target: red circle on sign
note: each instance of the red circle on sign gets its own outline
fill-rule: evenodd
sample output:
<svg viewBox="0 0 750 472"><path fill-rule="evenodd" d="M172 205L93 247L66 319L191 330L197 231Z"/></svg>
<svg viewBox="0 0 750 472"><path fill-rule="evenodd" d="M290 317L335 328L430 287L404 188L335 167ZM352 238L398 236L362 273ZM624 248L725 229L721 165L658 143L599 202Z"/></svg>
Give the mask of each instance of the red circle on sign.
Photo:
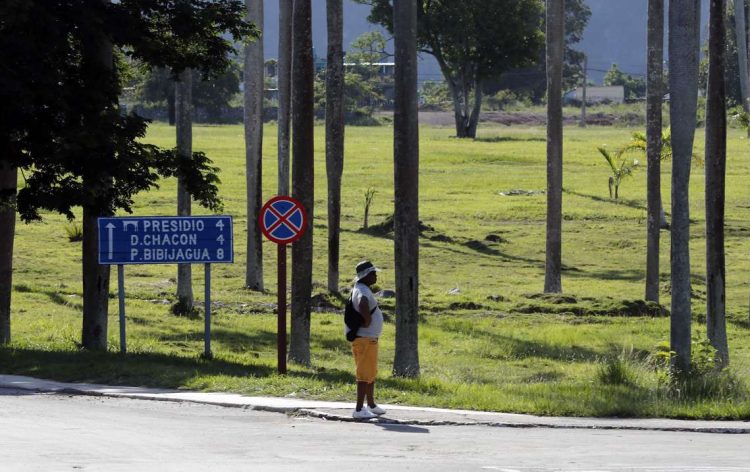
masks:
<svg viewBox="0 0 750 472"><path fill-rule="evenodd" d="M299 239L304 233L307 227L307 214L304 207L300 201L291 197L285 196L276 196L267 201L263 206L258 216L258 223L262 233L266 238L275 243L281 245L285 245L293 243ZM273 234L279 230L286 230L286 232L291 233L289 237L284 237ZM298 220L298 224L294 222Z"/></svg>

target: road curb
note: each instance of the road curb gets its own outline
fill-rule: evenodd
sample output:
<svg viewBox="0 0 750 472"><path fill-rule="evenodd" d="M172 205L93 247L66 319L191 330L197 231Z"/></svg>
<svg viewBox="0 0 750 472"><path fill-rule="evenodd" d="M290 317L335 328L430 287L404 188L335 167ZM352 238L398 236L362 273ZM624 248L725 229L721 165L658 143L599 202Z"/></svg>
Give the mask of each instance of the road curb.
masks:
<svg viewBox="0 0 750 472"><path fill-rule="evenodd" d="M461 421L439 420L404 420L382 417L366 420L361 420L346 416L323 411L303 408L298 410L297 414L328 420L346 422L364 422L374 424L410 425L419 426L480 426L504 428L530 428L599 430L646 431L679 432L725 434L750 434L750 428L694 427L665 427L618 425L595 425L568 424L507 422L487 421Z"/></svg>
<svg viewBox="0 0 750 472"><path fill-rule="evenodd" d="M66 383L20 376L0 375L0 388L66 395L73 395L200 404L229 408L237 408L343 422L363 422L380 425L429 426L480 426L502 428L530 428L677 432L723 434L750 434L750 421L726 421L722 422L654 419L643 419L551 417L458 410L383 405L390 411L390 416L366 420L353 419L350 415L351 404L336 402L322 402L291 398L265 397L248 397L235 394L210 393L175 390L164 390L133 387L117 387L101 385Z"/></svg>

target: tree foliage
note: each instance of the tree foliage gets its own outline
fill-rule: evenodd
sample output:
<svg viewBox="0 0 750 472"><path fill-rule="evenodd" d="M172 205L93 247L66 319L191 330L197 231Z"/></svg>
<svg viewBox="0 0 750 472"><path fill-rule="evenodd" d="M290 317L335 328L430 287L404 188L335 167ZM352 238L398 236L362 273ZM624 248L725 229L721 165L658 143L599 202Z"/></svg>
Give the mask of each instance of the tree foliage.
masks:
<svg viewBox="0 0 750 472"><path fill-rule="evenodd" d="M635 77L620 70L618 64L612 64L611 68L608 70L603 79L603 84L606 86L624 86L625 100L634 100L644 97L646 92L646 82L644 77Z"/></svg>
<svg viewBox="0 0 750 472"><path fill-rule="evenodd" d="M233 60L225 71L206 77L200 71L192 70L192 91L193 105L205 111L208 121L217 122L221 120L221 111L230 106L231 99L240 92L240 66ZM137 88L137 98L145 102L158 103L171 102L169 115L173 117L173 100L175 84L175 78L172 72L163 68L154 68L141 75L139 82L135 84Z"/></svg>
<svg viewBox="0 0 750 472"><path fill-rule="evenodd" d="M128 56L156 66L167 66L177 70L187 67L199 69L208 77L228 68L232 43L220 35L226 31L237 41L255 30L242 20L243 8L241 2L226 0L211 2L196 0L177 2L150 0L123 0L117 3L89 2L81 0L50 1L12 2L3 6L2 41L9 46L2 49L2 86L3 102L14 118L3 113L2 135L11 137L11 151L3 156L15 161L19 167L30 171L18 196L18 207L23 220L38 219L42 209L60 212L72 218L74 206L86 206L102 214L111 214L120 209L131 212L133 196L138 192L155 186L159 177L185 174L192 193L202 204L219 209L215 171L206 155L196 154L188 166L178 163L174 150L164 150L138 140L145 135L147 121L136 115L122 115L116 105L121 91L120 74L123 61L116 61L110 73L94 67L88 57L87 43L93 35L104 33Z"/></svg>
<svg viewBox="0 0 750 472"><path fill-rule="evenodd" d="M563 68L563 90L569 90L580 85L583 79L583 65L584 53L574 47L582 40L584 31L592 14L590 9L585 0L565 0L565 48ZM487 92L493 93L499 90L507 89L515 91L524 90L530 95L533 101L538 102L544 98L546 90L546 58L543 50L541 50L536 64L531 67L519 69L514 69L504 74L497 80L490 81ZM542 15L542 30L544 30L544 15Z"/></svg>
<svg viewBox="0 0 750 472"><path fill-rule="evenodd" d="M417 37L419 50L434 56L438 63L452 93L456 118L456 130L459 137L471 137L475 135L484 82L514 68L532 65L543 44L541 3L536 0L468 0L460 2L448 0L422 0L417 3L418 14ZM371 6L370 21L380 25L393 32L393 9L391 0L356 0Z"/></svg>

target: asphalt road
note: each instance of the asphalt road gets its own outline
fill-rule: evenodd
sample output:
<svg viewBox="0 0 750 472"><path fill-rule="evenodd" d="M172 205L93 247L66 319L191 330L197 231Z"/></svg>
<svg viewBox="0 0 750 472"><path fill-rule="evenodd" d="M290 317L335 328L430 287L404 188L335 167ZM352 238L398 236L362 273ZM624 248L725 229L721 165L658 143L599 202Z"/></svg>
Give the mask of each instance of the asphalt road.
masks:
<svg viewBox="0 0 750 472"><path fill-rule="evenodd" d="M27 391L0 389L0 471L59 471L74 470L97 471L294 471L400 470L429 471L625 471L750 471L750 436L743 434L716 434L650 431L611 431L534 428L507 428L480 426L421 426L351 423L287 416L283 414L196 404L51 394L32 394Z"/></svg>

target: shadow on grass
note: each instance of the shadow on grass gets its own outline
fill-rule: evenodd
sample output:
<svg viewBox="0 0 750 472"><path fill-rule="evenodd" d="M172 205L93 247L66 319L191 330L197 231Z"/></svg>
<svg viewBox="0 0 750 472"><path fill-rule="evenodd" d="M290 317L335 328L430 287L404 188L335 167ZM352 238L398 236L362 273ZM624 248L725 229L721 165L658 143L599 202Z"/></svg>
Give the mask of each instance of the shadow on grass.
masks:
<svg viewBox="0 0 750 472"><path fill-rule="evenodd" d="M238 363L220 359L207 360L202 358L150 353L130 353L124 355L112 352L64 351L50 351L34 349L22 349L0 348L0 363L2 372L52 379L59 381L97 383L116 385L144 386L162 388L179 388L198 375L226 375L239 377L275 375L275 370L271 366Z"/></svg>
<svg viewBox="0 0 750 472"><path fill-rule="evenodd" d="M568 189L563 188L563 192L567 194L584 198L587 198L594 201L604 203L609 203L615 205L628 207L642 210L647 211L647 207L642 203L640 201L634 200L619 199L617 200L606 197L602 197L590 194L586 194Z"/></svg>
<svg viewBox="0 0 750 472"><path fill-rule="evenodd" d="M275 332L260 330L256 330L251 333L247 333L229 330L221 328L213 328L211 331L211 338L213 342L218 342L226 345L233 352L239 352L247 349L266 348L275 348L277 337ZM204 341L204 332L202 330L167 334L158 336L160 340L171 343L177 342L188 341L200 343Z"/></svg>
<svg viewBox="0 0 750 472"><path fill-rule="evenodd" d="M489 247L480 241L473 240L461 244L461 246L483 254L498 257L504 262L523 262L532 267L539 268L544 268L544 261L511 255L505 252L500 251L493 248ZM451 247L443 246L437 246L430 242L420 241L420 247L433 248L451 252L463 256L467 256L466 252Z"/></svg>
<svg viewBox="0 0 750 472"><path fill-rule="evenodd" d="M567 275L573 276L577 276L599 280L622 281L638 281L645 280L645 271L638 269L611 269L609 270L589 271L573 270L567 272Z"/></svg>

